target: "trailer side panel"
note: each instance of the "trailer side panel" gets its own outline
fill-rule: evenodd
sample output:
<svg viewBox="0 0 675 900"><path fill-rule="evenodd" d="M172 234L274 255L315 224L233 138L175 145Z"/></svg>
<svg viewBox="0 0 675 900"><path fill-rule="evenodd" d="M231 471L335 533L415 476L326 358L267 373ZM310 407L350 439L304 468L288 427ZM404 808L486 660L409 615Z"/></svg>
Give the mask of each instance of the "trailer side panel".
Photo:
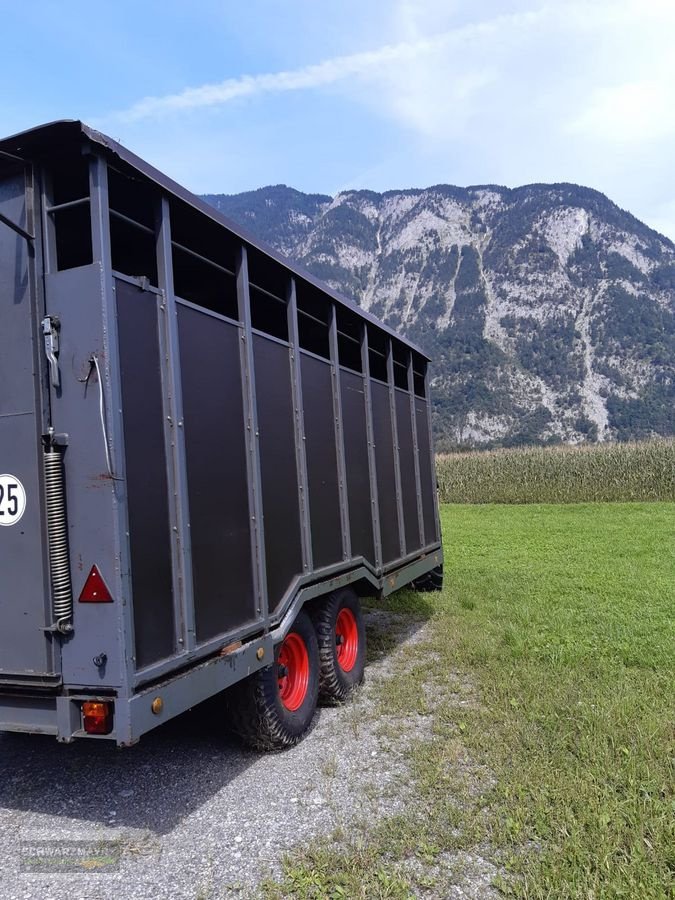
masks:
<svg viewBox="0 0 675 900"><path fill-rule="evenodd" d="M158 296L117 279L116 288L120 369L124 422L126 492L129 515L136 662L138 669L173 655L176 649L172 578L172 558L168 504L167 463L164 439L161 364L159 345Z"/></svg>
<svg viewBox="0 0 675 900"><path fill-rule="evenodd" d="M398 448L401 478L401 499L405 532L405 538L406 550L408 554L421 548L421 540L417 504L418 500L417 493L410 398L408 393L400 389L395 389L395 403L397 422Z"/></svg>
<svg viewBox="0 0 675 900"><path fill-rule="evenodd" d="M253 339L261 471L267 581L270 614L277 609L295 577L302 573L302 548L299 501L297 487L297 467L289 353L288 347L255 334Z"/></svg>
<svg viewBox="0 0 675 900"><path fill-rule="evenodd" d="M37 332L40 315L36 308L31 289L32 276L29 243L5 223L0 221L0 474L0 537L0 614L2 621L0 632L0 675L30 678L54 673L56 668L52 640L43 629L51 623L49 578L44 552L44 536L41 434L42 430L40 390L37 372L37 356L42 350ZM25 230L29 227L25 171L0 178L0 213Z"/></svg>
<svg viewBox="0 0 675 900"><path fill-rule="evenodd" d="M235 325L189 307L178 304L178 320L183 402L196 633L198 644L255 619L256 603L253 580L246 472L246 449L239 353L240 329Z"/></svg>
<svg viewBox="0 0 675 900"><path fill-rule="evenodd" d="M420 477L421 481L424 525L426 543L429 544L439 540L436 517L436 483L435 476L432 466L432 457L429 434L429 414L428 403L424 400L417 398L415 403L419 452Z"/></svg>
<svg viewBox="0 0 675 900"><path fill-rule="evenodd" d="M347 484L352 553L354 557L362 556L374 569L376 564L372 522L367 433L364 382L363 376L343 369L341 373L341 388Z"/></svg>
<svg viewBox="0 0 675 900"><path fill-rule="evenodd" d="M118 579L120 564L115 552L116 515L114 509L115 487L122 494L125 482L113 482L107 469L104 435L100 415L100 386L92 358L98 359L103 376L104 350L102 313L103 295L103 273L99 262L49 274L45 277L46 311L60 320L60 388L51 390L52 423L56 431L69 436L63 453L73 594L73 633L61 644L63 680L68 685L117 686L121 684L124 652L120 645L119 605L124 599ZM81 603L77 601L94 564L114 600L109 603ZM92 659L105 653L106 664L98 668Z"/></svg>
<svg viewBox="0 0 675 900"><path fill-rule="evenodd" d="M371 379L371 388L377 481L382 548L383 564L389 563L400 557L397 505L399 501L396 495L395 484L394 456L389 389L387 385Z"/></svg>
<svg viewBox="0 0 675 900"><path fill-rule="evenodd" d="M301 357L302 382L309 489L309 498L314 568L318 569L342 561L343 557L340 506L331 369L331 364L303 353Z"/></svg>

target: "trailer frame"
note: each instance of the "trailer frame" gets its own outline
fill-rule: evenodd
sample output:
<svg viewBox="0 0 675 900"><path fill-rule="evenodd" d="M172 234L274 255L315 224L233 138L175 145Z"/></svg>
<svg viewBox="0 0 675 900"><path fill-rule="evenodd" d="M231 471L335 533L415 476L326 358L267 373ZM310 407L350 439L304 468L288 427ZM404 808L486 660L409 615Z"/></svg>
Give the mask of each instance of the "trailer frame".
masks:
<svg viewBox="0 0 675 900"><path fill-rule="evenodd" d="M11 673L0 668L0 729L47 733L66 743L83 736L129 746L155 726L272 663L273 652L306 602L350 584L359 594L383 597L443 564L435 481L427 356L411 342L283 257L108 137L76 121L53 123L0 141L0 173L25 178L25 216L18 222L0 208L0 242L10 232L20 244L15 282L27 271L31 288L21 297L59 330L61 382L56 385L39 348L38 320L31 323L38 384L35 441L64 459L73 593L71 623L44 622L43 635L53 657L53 671ZM196 595L195 524L188 461L195 433L186 419L185 370L180 357L188 343L181 319L204 323L203 316L236 347L238 389L222 396L241 412L250 569L250 613L241 613L239 623L204 636L204 622L212 613ZM279 524L270 513L270 449L261 439L259 381L262 353L270 352L288 369L289 428L298 529L297 564L284 590L270 584L270 541ZM133 595L139 552L133 536L140 517L128 479L139 454L127 448L143 434L148 446L161 447L162 460L147 471L165 502L166 539L147 538L148 555L167 553L171 627L164 652L148 621L166 628L167 616L141 616ZM231 308L219 311L179 295L175 286L176 254L217 271L233 288ZM332 556L326 564L317 512L318 478L308 467L322 456L306 449L311 441L335 461L329 472L337 501ZM362 506L351 501L357 491L347 453L344 388L363 394L361 465L368 491ZM141 405L131 411L129 364L135 327L158 340L137 344L147 355L140 384L155 398L153 431L130 430L129 420L143 421ZM171 226L183 213L216 227L233 255L229 265L179 241ZM54 193L53 155L68 160L79 152L86 168L87 196L62 198ZM139 196L152 196L152 218L138 219L111 204L109 178L137 179ZM126 272L114 258L122 244L110 232L120 226L153 248L147 275ZM114 726L105 736L84 733L80 705L85 701L114 702ZM259 302L285 304L282 338L252 322L252 291ZM76 602L90 565L95 565L115 602L87 604ZM315 403L311 417L303 401L315 381L310 373L328 374L330 408ZM91 241L89 256L57 221L63 215L84 217ZM250 278L251 257L259 271L285 280L283 297ZM367 520L372 540L370 559L355 550L359 519ZM299 333L299 323L319 330L327 348L314 353ZM342 347L352 340L354 367L344 365ZM142 308L147 325L133 324L127 311ZM46 500L37 499L45 541ZM394 475L388 497L384 465ZM316 415L324 416L322 428L315 429ZM332 437L322 445L331 419Z"/></svg>

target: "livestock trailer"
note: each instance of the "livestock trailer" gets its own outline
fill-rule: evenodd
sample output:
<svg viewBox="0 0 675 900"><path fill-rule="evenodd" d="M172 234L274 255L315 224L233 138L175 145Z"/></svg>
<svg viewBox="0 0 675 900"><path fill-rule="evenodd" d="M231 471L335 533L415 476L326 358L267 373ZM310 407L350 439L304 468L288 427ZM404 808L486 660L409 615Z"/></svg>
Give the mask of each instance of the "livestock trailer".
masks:
<svg viewBox="0 0 675 900"><path fill-rule="evenodd" d="M428 360L422 351L106 136L76 121L60 121L0 140L0 729L49 734L64 742L83 737L131 745L156 725L223 691L223 709L238 731L259 747L290 745L307 731L319 698L342 700L363 674L365 642L359 597L383 597L406 584L429 590L441 585L442 558L430 423Z"/></svg>

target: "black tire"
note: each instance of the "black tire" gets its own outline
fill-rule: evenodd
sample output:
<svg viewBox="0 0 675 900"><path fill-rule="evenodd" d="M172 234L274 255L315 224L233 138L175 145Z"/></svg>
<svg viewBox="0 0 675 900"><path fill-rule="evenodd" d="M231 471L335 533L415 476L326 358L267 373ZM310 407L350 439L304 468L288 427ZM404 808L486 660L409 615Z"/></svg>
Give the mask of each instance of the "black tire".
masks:
<svg viewBox="0 0 675 900"><path fill-rule="evenodd" d="M319 697L324 703L335 704L343 702L358 684L363 681L366 656L366 643L365 626L358 596L349 587L336 591L316 602L311 611L311 615L318 641L320 664ZM356 643L349 655L340 659L341 647L346 648L345 642L338 644L337 639L343 636L337 633L338 618L344 610L351 621L348 627L355 628L350 634L350 640L355 639Z"/></svg>
<svg viewBox="0 0 675 900"><path fill-rule="evenodd" d="M443 565L440 565L416 579L412 583L412 588L419 592L428 592L441 591L443 587Z"/></svg>
<svg viewBox="0 0 675 900"><path fill-rule="evenodd" d="M301 610L284 641L277 645L273 665L260 670L232 687L228 692L228 709L231 728L244 742L255 749L267 751L282 750L295 744L309 731L317 706L319 683L319 653L316 635L312 622L307 613ZM300 704L295 710L288 707L282 698L283 680L280 670L286 668L280 664L279 659L291 642L298 640L305 646L308 667L306 691Z"/></svg>

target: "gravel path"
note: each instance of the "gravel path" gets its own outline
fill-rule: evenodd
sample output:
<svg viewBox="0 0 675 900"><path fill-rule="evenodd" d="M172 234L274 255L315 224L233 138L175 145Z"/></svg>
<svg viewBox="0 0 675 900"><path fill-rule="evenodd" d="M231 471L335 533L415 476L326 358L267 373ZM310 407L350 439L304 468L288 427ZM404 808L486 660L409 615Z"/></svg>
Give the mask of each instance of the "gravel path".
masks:
<svg viewBox="0 0 675 900"><path fill-rule="evenodd" d="M400 747L383 746L370 711L374 686L382 679L405 644L424 638L420 624L382 613L370 613L370 627L397 629L400 639L393 654L367 667L367 682L354 701L338 709L321 709L311 734L293 750L269 756L248 751L212 727L202 714L190 713L146 736L136 747L122 751L98 742L59 746L51 737L0 735L0 865L3 899L147 898L181 900L251 896L262 876L278 873L283 851L357 820L373 821L404 808L407 796L404 736ZM49 841L112 842L113 854L119 854L119 870L94 873L53 874L21 871L21 856ZM488 884L494 870L480 859L474 878L453 897L492 897ZM411 723L410 733L423 733L426 722Z"/></svg>

